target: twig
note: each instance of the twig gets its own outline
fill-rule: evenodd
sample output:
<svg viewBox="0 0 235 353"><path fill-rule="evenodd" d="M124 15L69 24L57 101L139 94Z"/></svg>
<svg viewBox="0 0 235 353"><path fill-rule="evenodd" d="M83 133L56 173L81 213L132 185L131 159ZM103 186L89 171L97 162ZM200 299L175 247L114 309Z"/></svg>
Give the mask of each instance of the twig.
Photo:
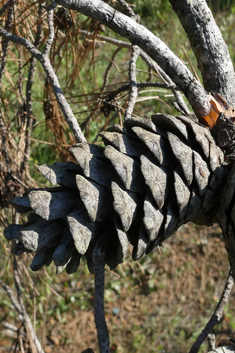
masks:
<svg viewBox="0 0 235 353"><path fill-rule="evenodd" d="M14 268L14 272L15 284L17 291L18 296L18 300L20 304L21 310L22 315L24 320L25 326L30 344L32 351L32 353L44 353L44 352L35 332L33 328L33 326L29 317L26 311L20 288L20 281L18 273L18 266L15 256L14 259L14 263L13 261Z"/></svg>
<svg viewBox="0 0 235 353"><path fill-rule="evenodd" d="M203 330L194 343L189 352L190 353L197 353L199 350L201 345L213 328L220 320L222 317L224 308L229 298L231 290L232 290L234 283L234 282L231 271L230 271L226 281L226 283L222 294L215 310L210 319Z"/></svg>
<svg viewBox="0 0 235 353"><path fill-rule="evenodd" d="M192 114L188 108L184 100L180 91L176 89L174 89L172 90L175 97L176 101L178 105L181 110L180 111L184 114L188 115L188 117L191 113Z"/></svg>
<svg viewBox="0 0 235 353"><path fill-rule="evenodd" d="M45 46L43 54L48 56L49 53L54 39L54 32L55 34L54 27L54 11L57 5L58 4L54 1L52 1L52 3L47 9L46 7L47 13L47 17L49 32L47 40L45 44Z"/></svg>
<svg viewBox="0 0 235 353"><path fill-rule="evenodd" d="M135 45L133 45L133 49L130 62L129 64L129 68L130 88L130 96L125 113L124 121L125 119L125 121L131 118L132 112L133 112L135 103L138 96L138 92L136 74L136 62L140 53L139 47Z"/></svg>
<svg viewBox="0 0 235 353"><path fill-rule="evenodd" d="M98 336L98 340L100 353L110 353L110 344L109 335L105 319L104 308L104 287L105 277L104 268L105 264L104 257L104 253L97 245L93 251L92 259L92 263L95 276L95 282L94 305L94 312L96 328Z"/></svg>
<svg viewBox="0 0 235 353"><path fill-rule="evenodd" d="M116 55L120 52L122 48L120 47L118 47L113 53L112 57L106 69L104 74L104 78L102 86L103 87L105 88L107 84L110 72L111 69L115 59Z"/></svg>
<svg viewBox="0 0 235 353"><path fill-rule="evenodd" d="M124 10L126 10L128 14L132 19L136 20L138 16L136 16L136 15L129 4L126 1L122 0L117 0L121 6L122 6Z"/></svg>
<svg viewBox="0 0 235 353"><path fill-rule="evenodd" d="M137 45L151 57L168 75L177 86L182 90L192 107L194 111L196 111L205 105L208 99L208 94L199 82L194 77L190 71L182 61L171 51L169 47L150 31L127 16L114 9L103 1L99 1L81 0L77 1L57 0L57 3L63 6L77 11L89 17L89 16L103 23L110 28L116 33L121 35Z"/></svg>
<svg viewBox="0 0 235 353"><path fill-rule="evenodd" d="M6 284L2 281L0 279L0 284L2 287L6 292L8 296L11 301L12 304L18 312L18 313L22 315L22 310L20 305L17 299L14 294L13 290Z"/></svg>
<svg viewBox="0 0 235 353"><path fill-rule="evenodd" d="M12 0L8 0L3 6L0 10L0 16L2 16L5 11L11 6L12 2Z"/></svg>
<svg viewBox="0 0 235 353"><path fill-rule="evenodd" d="M73 132L77 142L86 142L86 140L73 113L71 108L66 99L62 91L57 77L52 66L50 61L47 56L43 55L31 42L24 38L11 34L2 28L0 28L0 35L1 35L10 41L17 43L23 46L40 62L44 69L49 79L51 84L58 103L64 115L65 119Z"/></svg>
<svg viewBox="0 0 235 353"><path fill-rule="evenodd" d="M141 89L146 88L153 87L165 89L171 89L171 91L174 86L175 89L175 85L173 83L173 87L169 84L169 85L164 83L158 82L136 82L136 85L138 89L143 88ZM128 83L118 88L117 90L107 93L105 97L107 101L112 101L119 93L124 92L130 89L130 83Z"/></svg>
<svg viewBox="0 0 235 353"><path fill-rule="evenodd" d="M146 63L149 67L151 69L157 73L166 85L170 86L168 87L163 87L172 89L173 92L176 100L179 105L179 106L183 107L184 111L187 112L187 115L192 114L189 110L182 97L182 95L179 91L179 89L176 85L166 73L162 68L160 68L158 64L153 60L142 50L140 50L140 56ZM117 46L120 48L131 48L131 43L130 43L113 38L112 38L105 36L99 36L99 40L105 41L106 42ZM93 34L92 34L87 31L82 30L79 32L83 35L85 35L89 38L93 38Z"/></svg>
<svg viewBox="0 0 235 353"><path fill-rule="evenodd" d="M2 80L5 68L7 55L10 43L7 39L2 39L1 43L2 49L1 61L0 68L0 129L2 137L2 148L5 161L6 169L7 167L7 172L9 175L11 174L10 163L9 153L8 148L6 135L7 129L4 120L2 108L3 108L2 101ZM5 10L8 9L7 20L6 19L5 29L8 30L11 28L13 21L13 12L14 0L11 0L5 4L7 5L5 9Z"/></svg>
<svg viewBox="0 0 235 353"><path fill-rule="evenodd" d="M23 172L28 161L30 156L31 138L33 125L33 121L32 98L32 88L36 67L37 59L33 57L32 56L28 73L28 77L26 87L26 106L27 120L25 128L26 132L25 147L24 159L21 165L21 172ZM41 4L39 2L38 15L37 31L36 33L34 45L36 48L39 47L42 41L42 28L41 24L42 8Z"/></svg>

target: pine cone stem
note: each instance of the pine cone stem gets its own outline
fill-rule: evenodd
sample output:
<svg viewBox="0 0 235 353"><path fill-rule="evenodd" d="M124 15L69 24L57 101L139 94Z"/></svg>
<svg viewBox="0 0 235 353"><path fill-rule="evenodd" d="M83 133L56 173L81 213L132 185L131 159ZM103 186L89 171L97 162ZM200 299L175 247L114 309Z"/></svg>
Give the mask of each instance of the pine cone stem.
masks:
<svg viewBox="0 0 235 353"><path fill-rule="evenodd" d="M94 306L94 311L95 321L98 338L99 347L100 353L110 353L110 345L109 334L106 323L105 319L104 306L104 294L105 272L104 268L105 264L105 254L97 245L93 251L92 258L93 268L95 276L95 283Z"/></svg>

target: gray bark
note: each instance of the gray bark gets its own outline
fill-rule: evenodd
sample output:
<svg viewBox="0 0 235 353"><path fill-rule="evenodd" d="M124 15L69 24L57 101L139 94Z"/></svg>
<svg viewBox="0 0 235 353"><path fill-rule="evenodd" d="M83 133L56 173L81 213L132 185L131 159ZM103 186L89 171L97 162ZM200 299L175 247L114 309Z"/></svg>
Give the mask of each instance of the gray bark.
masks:
<svg viewBox="0 0 235 353"><path fill-rule="evenodd" d="M235 106L235 76L232 61L226 44L210 10L205 0L190 1L186 0L177 1L175 0L169 0L180 21L186 32L192 48L197 59L199 68L201 72L205 89L209 92L215 92L221 94L230 106Z"/></svg>

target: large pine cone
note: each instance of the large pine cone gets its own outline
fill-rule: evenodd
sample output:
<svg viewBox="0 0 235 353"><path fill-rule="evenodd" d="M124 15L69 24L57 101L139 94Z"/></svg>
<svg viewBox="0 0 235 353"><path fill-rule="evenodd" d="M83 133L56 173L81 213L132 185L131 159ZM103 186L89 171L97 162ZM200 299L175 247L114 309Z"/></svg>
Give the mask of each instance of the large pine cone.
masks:
<svg viewBox="0 0 235 353"><path fill-rule="evenodd" d="M39 166L40 172L54 185L60 185L53 188L28 190L23 196L14 199L10 202L20 213L29 212L27 224L11 225L5 230L5 238L20 240L12 252L17 255L25 252L36 252L30 268L35 271L48 264L53 260L59 273L65 268L68 273L76 272L82 255L86 256L89 268L92 273L92 253L95 246L100 246L105 253L105 261L112 269L122 262L127 252L130 242L133 246L133 260L139 259L143 254L147 254L175 232L179 226L189 221L207 225L212 223L220 211L221 195L226 195L225 186L230 167L224 160L224 155L215 142L209 130L183 116L175 117L169 115L157 114L150 119L146 118L142 119L133 118L127 121L124 128L116 125L101 134L106 148L84 143L73 146L71 150L78 163L57 163Z"/></svg>

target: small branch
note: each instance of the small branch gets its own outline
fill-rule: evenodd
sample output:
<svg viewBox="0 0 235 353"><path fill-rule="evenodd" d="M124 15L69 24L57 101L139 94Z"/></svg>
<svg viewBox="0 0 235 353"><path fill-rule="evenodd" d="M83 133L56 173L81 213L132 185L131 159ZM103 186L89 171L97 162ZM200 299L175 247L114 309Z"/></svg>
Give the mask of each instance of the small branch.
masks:
<svg viewBox="0 0 235 353"><path fill-rule="evenodd" d="M121 35L136 45L137 45L151 57L167 74L176 85L183 91L194 111L196 111L203 106L207 100L207 93L201 85L195 78L183 62L171 51L167 45L158 38L150 31L127 16L115 10L110 6L102 1L78 0L58 0L57 3L67 8L75 10L87 16L94 18L110 28L116 33Z"/></svg>
<svg viewBox="0 0 235 353"><path fill-rule="evenodd" d="M14 294L13 290L6 284L2 281L0 279L0 284L7 294L9 298L10 299L12 304L14 307L18 312L18 313L22 315L22 310L20 305L17 299Z"/></svg>
<svg viewBox="0 0 235 353"><path fill-rule="evenodd" d="M46 7L47 13L47 19L48 23L49 33L47 40L45 44L45 46L43 54L47 56L48 56L49 53L54 39L54 32L55 34L54 27L54 11L57 5L58 4L54 1L52 1L52 3L47 9Z"/></svg>
<svg viewBox="0 0 235 353"><path fill-rule="evenodd" d="M207 91L210 92L220 93L229 104L235 106L235 84L234 86L235 77L233 65L227 46L208 6L205 0L192 1L184 0L179 1L169 0L180 21L186 32L193 50L198 62L198 66L202 74L204 86Z"/></svg>
<svg viewBox="0 0 235 353"><path fill-rule="evenodd" d="M117 0L118 2L122 7L128 14L132 19L136 20L137 16L136 15L129 4L126 1L122 0Z"/></svg>
<svg viewBox="0 0 235 353"><path fill-rule="evenodd" d="M3 114L2 99L2 80L5 68L8 50L10 45L9 41L6 39L2 39L1 43L2 49L1 57L0 70L0 129L2 137L2 146L3 146L2 150L4 155L5 163L7 170L8 173L11 173L10 165L10 161L8 149L7 140L6 134L7 130L4 120ZM5 10L8 9L7 20L6 19L5 29L8 30L11 28L13 21L13 8L14 4L13 0L11 0L6 3L6 7Z"/></svg>
<svg viewBox="0 0 235 353"><path fill-rule="evenodd" d="M234 281L232 276L231 271L230 271L228 276L226 282L223 292L218 303L215 311L197 339L194 343L189 352L190 353L197 353L199 350L201 345L212 330L215 325L218 324L222 317L224 308L229 298L232 289L234 284Z"/></svg>
<svg viewBox="0 0 235 353"><path fill-rule="evenodd" d="M188 115L188 117L191 113L186 104L184 100L180 91L175 88L172 89L174 90L172 90L177 103L184 112L184 114Z"/></svg>
<svg viewBox="0 0 235 353"><path fill-rule="evenodd" d="M0 10L0 16L2 16L7 9L12 5L12 0L8 0L3 6Z"/></svg>
<svg viewBox="0 0 235 353"><path fill-rule="evenodd" d="M138 92L136 74L136 62L140 53L139 47L135 45L133 45L133 49L130 62L129 65L130 88L130 96L125 113L125 118L124 116L125 121L131 118L131 116L133 112L136 100L138 96Z"/></svg>
<svg viewBox="0 0 235 353"><path fill-rule="evenodd" d="M113 53L112 57L106 69L104 74L104 78L102 86L103 87L105 88L107 84L110 72L111 69L117 54L121 51L122 48L120 47L118 47Z"/></svg>
<svg viewBox="0 0 235 353"><path fill-rule="evenodd" d="M98 340L100 353L110 353L110 344L109 335L105 319L104 306L104 288L105 276L104 269L105 263L104 258L104 254L97 245L93 251L92 259L92 263L95 276L95 283L94 306L94 311L96 328L98 336Z"/></svg>
<svg viewBox="0 0 235 353"><path fill-rule="evenodd" d="M140 56L152 70L156 72L164 82L176 88L177 88L176 84L172 81L170 77L161 69L157 63L153 60L142 50L140 50ZM128 42L123 41L105 36L99 35L99 40L115 45L121 48L126 48L130 49L132 48L132 44ZM88 32L84 30L80 30L80 34L84 35L88 38L94 39L94 38L93 34Z"/></svg>
<svg viewBox="0 0 235 353"><path fill-rule="evenodd" d="M176 88L175 87L174 82L173 84L172 82L173 86L169 84L169 85L164 83L158 82L136 82L136 86L138 89L143 88L155 87L158 88L167 89L171 90ZM116 90L111 92L107 92L105 96L105 99L108 101L112 101L118 94L126 91L130 89L130 83L129 83L120 87Z"/></svg>
<svg viewBox="0 0 235 353"><path fill-rule="evenodd" d="M21 165L21 172L23 172L28 161L30 156L31 138L33 125L33 121L32 98L32 87L35 73L36 69L36 65L37 61L36 58L32 57L29 68L28 74L28 78L26 86L26 110L27 116L26 131L25 150L24 157L23 161ZM42 28L41 24L42 8L41 4L39 2L38 15L37 31L36 33L34 45L36 48L39 47L42 41Z"/></svg>
<svg viewBox="0 0 235 353"><path fill-rule="evenodd" d="M18 298L19 303L21 308L21 312L24 320L25 326L32 351L32 353L44 353L44 352L35 332L33 328L33 326L29 317L26 311L20 288L20 281L18 273L18 266L15 256L13 264L14 266L14 271L15 285L17 290Z"/></svg>
<svg viewBox="0 0 235 353"><path fill-rule="evenodd" d="M48 57L42 54L31 42L24 38L11 34L4 29L0 28L0 35L1 35L10 41L17 43L23 46L40 62L44 69L49 79L51 84L58 103L68 124L73 132L77 142L86 142L86 140L73 113L71 108L66 99L62 91L57 77L55 73Z"/></svg>

